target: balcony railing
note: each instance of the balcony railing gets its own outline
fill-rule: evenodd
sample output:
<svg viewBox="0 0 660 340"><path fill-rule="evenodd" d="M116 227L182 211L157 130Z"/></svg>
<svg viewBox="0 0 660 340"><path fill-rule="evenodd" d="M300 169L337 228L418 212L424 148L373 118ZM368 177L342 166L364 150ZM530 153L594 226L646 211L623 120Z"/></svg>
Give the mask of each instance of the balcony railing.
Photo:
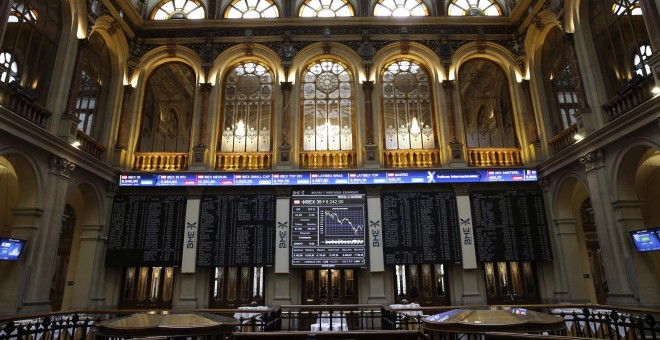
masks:
<svg viewBox="0 0 660 340"><path fill-rule="evenodd" d="M0 104L20 116L42 128L45 128L46 121L51 116L51 112L34 101L34 98L30 96L27 92L21 92L21 88L13 88L4 82L0 82Z"/></svg>
<svg viewBox="0 0 660 340"><path fill-rule="evenodd" d="M132 170L137 171L180 171L188 169L188 165L189 153L159 152L135 152L134 157L133 166Z"/></svg>
<svg viewBox="0 0 660 340"><path fill-rule="evenodd" d="M477 167L488 166L517 166L522 165L521 152L521 148L467 148L467 157L468 165Z"/></svg>
<svg viewBox="0 0 660 340"><path fill-rule="evenodd" d="M300 168L312 169L331 168L335 169L348 168L355 168L357 161L357 156L355 151L329 151L304 151L300 153Z"/></svg>
<svg viewBox="0 0 660 340"><path fill-rule="evenodd" d="M638 105L652 97L652 89L655 84L653 76L649 75L645 77L639 76L631 80L631 81L618 91L619 92L616 97L610 99L607 103L603 105L603 109L607 112L610 122L634 108Z"/></svg>
<svg viewBox="0 0 660 340"><path fill-rule="evenodd" d="M578 132L577 124L573 124L551 139L548 142L553 155L556 154L571 145L575 143L574 135Z"/></svg>
<svg viewBox="0 0 660 340"><path fill-rule="evenodd" d="M385 157L384 162L385 167L394 168L421 168L436 167L440 166L440 157L439 150L433 149L411 149L409 150L386 150L384 154Z"/></svg>
<svg viewBox="0 0 660 340"><path fill-rule="evenodd" d="M245 152L241 153L231 152L218 152L216 155L216 170L263 170L272 168L272 153L268 152Z"/></svg>
<svg viewBox="0 0 660 340"><path fill-rule="evenodd" d="M207 313L238 318L239 325L230 338L291 339L335 339L340 338L363 339L390 339L403 340L426 331L423 327L423 317L454 309L509 309L511 306L444 306L409 308L395 308L379 305L283 305L276 308L258 311L248 311L244 309L208 309L184 311L161 311L165 313ZM594 305L555 304L551 305L521 305L517 307L558 316L564 319L566 334L571 337L609 339L656 339L660 337L660 323L656 321L660 316L658 310ZM102 321L138 313L159 313L152 310L89 310L16 316L0 319L0 339L94 339L96 334L96 325ZM449 331L441 338L450 340L467 339L490 339L489 333L456 334ZM313 331L319 322L339 325L345 329ZM563 339L554 335L534 334L533 339ZM497 337L497 339L531 339L524 336L506 333L511 337ZM240 317L249 312L250 318ZM462 338L456 335L469 335Z"/></svg>
<svg viewBox="0 0 660 340"><path fill-rule="evenodd" d="M89 154L96 158L101 158L105 150L105 146L90 136L86 134L81 130L77 130L76 135L76 139L80 144L79 148Z"/></svg>

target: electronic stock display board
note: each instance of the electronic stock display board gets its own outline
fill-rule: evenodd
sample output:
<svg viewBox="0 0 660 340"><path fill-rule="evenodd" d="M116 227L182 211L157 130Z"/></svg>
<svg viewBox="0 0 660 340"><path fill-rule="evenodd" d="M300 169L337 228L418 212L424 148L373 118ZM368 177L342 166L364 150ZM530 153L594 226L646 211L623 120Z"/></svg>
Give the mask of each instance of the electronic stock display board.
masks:
<svg viewBox="0 0 660 340"><path fill-rule="evenodd" d="M349 171L325 171L311 172L299 171L277 172L211 172L195 173L187 172L165 173L130 173L120 174L119 185L129 187L200 186L222 187L245 186L313 185L344 185L348 184L365 185L450 183L501 182L524 182L537 181L537 171L532 169L471 169L463 170L438 169L434 170L417 170L413 171L395 170Z"/></svg>
<svg viewBox="0 0 660 340"><path fill-rule="evenodd" d="M359 190L306 189L293 191L291 199L291 225L290 230L291 268L363 268L367 266L366 259L366 194Z"/></svg>
<svg viewBox="0 0 660 340"><path fill-rule="evenodd" d="M114 198L111 216L106 261L107 266L119 266L123 267L140 266L181 266L186 206L186 197L182 195L118 195Z"/></svg>
<svg viewBox="0 0 660 340"><path fill-rule="evenodd" d="M552 259L551 247L542 194L541 190L507 190L503 191L486 191L470 193L477 258L479 262L527 261Z"/></svg>

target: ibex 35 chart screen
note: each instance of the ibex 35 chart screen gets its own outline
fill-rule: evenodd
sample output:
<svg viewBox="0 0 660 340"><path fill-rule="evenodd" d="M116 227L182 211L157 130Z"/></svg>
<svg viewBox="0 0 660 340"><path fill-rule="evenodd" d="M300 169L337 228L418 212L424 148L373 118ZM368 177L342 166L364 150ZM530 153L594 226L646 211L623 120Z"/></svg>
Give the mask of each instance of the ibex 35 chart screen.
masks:
<svg viewBox="0 0 660 340"><path fill-rule="evenodd" d="M291 202L291 267L366 267L366 225L366 200L365 193L357 190L294 190Z"/></svg>

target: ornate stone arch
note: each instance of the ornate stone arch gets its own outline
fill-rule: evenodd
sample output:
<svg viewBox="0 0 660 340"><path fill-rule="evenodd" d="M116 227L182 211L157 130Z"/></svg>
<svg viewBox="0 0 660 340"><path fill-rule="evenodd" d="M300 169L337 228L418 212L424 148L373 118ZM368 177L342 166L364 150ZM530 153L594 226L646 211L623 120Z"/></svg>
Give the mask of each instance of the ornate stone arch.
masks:
<svg viewBox="0 0 660 340"><path fill-rule="evenodd" d="M407 55L402 53L400 43L391 43L382 48L374 55L372 65L369 74L369 79L377 79L379 73L382 68L386 64L393 59L397 57L403 57L415 60L423 64L430 73L430 75L433 79L434 83L444 80L445 71L440 59L437 54L426 46L416 42L410 42Z"/></svg>
<svg viewBox="0 0 660 340"><path fill-rule="evenodd" d="M523 159L530 158L527 146L531 141L528 140L524 129L526 121L522 114L524 109L523 104L525 100L521 87L519 83L523 80L522 72L518 66L514 57L508 49L498 44L488 42L484 43L471 42L461 47L453 54L452 63L449 72L449 78L457 81L457 86L461 86L461 81L458 77L458 72L463 64L474 59L485 59L491 61L501 68L507 78L510 100L513 116L513 121L516 127L514 132L521 149L521 155ZM465 131L463 108L459 104L457 118L457 129Z"/></svg>
<svg viewBox="0 0 660 340"><path fill-rule="evenodd" d="M45 182L44 175L39 169L38 162L30 153L11 147L0 148L0 157L8 162L12 169L17 181L19 195L16 204L16 208L29 207L29 208L42 206L44 196L40 194L44 190Z"/></svg>
<svg viewBox="0 0 660 340"><path fill-rule="evenodd" d="M138 127L141 126L141 120L146 88L149 77L153 71L162 65L171 62L180 62L192 68L195 75L195 84L202 83L204 73L202 67L202 61L198 54L190 48L178 45L173 45L156 47L145 54L140 63L136 68L131 81L134 88L134 93L131 97L131 107L133 114L130 120L129 125ZM140 128L135 129L131 129L131 136L128 145L132 146L129 150L129 160L132 156L131 154L137 146L139 136ZM193 108L192 124L198 120L198 108ZM191 142L194 136L191 132ZM196 98L194 102L199 102Z"/></svg>

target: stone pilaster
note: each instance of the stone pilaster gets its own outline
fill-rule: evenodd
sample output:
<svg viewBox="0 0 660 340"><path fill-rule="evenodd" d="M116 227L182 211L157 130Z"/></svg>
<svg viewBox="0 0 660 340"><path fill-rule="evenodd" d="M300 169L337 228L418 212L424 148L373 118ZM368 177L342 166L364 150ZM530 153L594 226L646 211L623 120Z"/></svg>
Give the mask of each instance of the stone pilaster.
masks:
<svg viewBox="0 0 660 340"><path fill-rule="evenodd" d="M609 292L607 296L607 304L616 305L639 305L634 295L630 274L631 269L629 248L623 245L620 229L614 215L611 196L614 191L611 187L609 172L604 162L605 156L602 150L595 150L582 156L578 160L584 166L587 180L587 186L593 209L598 212L594 216L602 255L603 265L606 275Z"/></svg>
<svg viewBox="0 0 660 340"><path fill-rule="evenodd" d="M55 269L53 260L56 256L65 205L66 194L70 176L76 165L67 159L52 154L49 164L49 171L43 196L51 198L44 200L43 205L44 213L37 226L37 231L39 235L32 246L40 250L32 260L26 284L25 298L21 312L37 312L50 310L49 298L52 281L46 278L52 278Z"/></svg>

